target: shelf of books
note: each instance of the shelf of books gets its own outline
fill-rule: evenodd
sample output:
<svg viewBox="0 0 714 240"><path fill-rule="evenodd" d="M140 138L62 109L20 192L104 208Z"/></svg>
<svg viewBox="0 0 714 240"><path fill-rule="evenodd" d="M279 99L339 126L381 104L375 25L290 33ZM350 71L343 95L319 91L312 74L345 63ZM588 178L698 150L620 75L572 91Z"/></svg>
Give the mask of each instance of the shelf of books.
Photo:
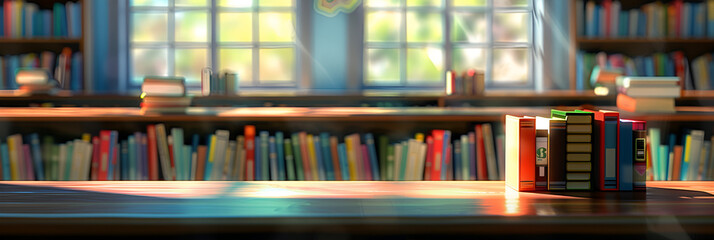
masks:
<svg viewBox="0 0 714 240"><path fill-rule="evenodd" d="M712 61L711 54L714 49L714 13L706 9L714 6L714 1L690 1L676 0L663 2L642 0L630 1L606 0L576 0L571 6L571 49L577 49L571 52L571 87L580 90L593 90L591 75L595 66L612 71L616 71L628 76L679 76L682 90L713 90L714 73L710 73Z"/></svg>
<svg viewBox="0 0 714 240"><path fill-rule="evenodd" d="M83 57L84 45L82 17L84 9L83 0L3 0L0 9L0 42L3 46L0 50L0 90L7 89L11 90L21 88L14 80L17 69L22 68L41 68L46 70L50 76L58 81L61 88L75 92L81 92L84 88Z"/></svg>
<svg viewBox="0 0 714 240"><path fill-rule="evenodd" d="M184 114L143 114L139 108L0 108L0 169L4 180L233 180L494 180L503 179L506 140L504 134L505 115L550 116L552 109L541 107L395 108L339 107L330 108L267 107L263 108L187 108ZM678 113L618 113L621 119L634 119L647 122L650 164L653 180L677 179L682 180L710 179L712 156L710 134L714 120L714 107L677 107ZM702 163L695 168L703 175L691 178L672 174L688 167L682 164ZM575 110L575 107L558 107L563 110ZM683 150L676 156L676 145Z"/></svg>

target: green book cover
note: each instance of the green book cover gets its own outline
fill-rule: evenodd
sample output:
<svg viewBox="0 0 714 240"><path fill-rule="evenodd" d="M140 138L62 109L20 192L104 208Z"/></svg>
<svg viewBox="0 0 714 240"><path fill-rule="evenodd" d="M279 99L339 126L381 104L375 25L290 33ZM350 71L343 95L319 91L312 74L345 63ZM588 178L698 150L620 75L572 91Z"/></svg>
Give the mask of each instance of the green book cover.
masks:
<svg viewBox="0 0 714 240"><path fill-rule="evenodd" d="M293 152L292 147L292 143L290 138L285 138L287 139L284 139L285 159L286 163L287 179L290 181L294 181L296 180L295 171L295 164Z"/></svg>
<svg viewBox="0 0 714 240"><path fill-rule="evenodd" d="M293 148L293 153L295 165L295 171L297 180L300 181L305 180L303 168L302 163L302 155L300 145L299 137L298 133L293 133L292 136L292 140L291 140Z"/></svg>
<svg viewBox="0 0 714 240"><path fill-rule="evenodd" d="M393 181L395 180L394 173L394 163L395 153L395 149L394 145L389 145L387 149L386 169L386 174L387 178L385 179Z"/></svg>
<svg viewBox="0 0 714 240"><path fill-rule="evenodd" d="M378 142L379 152L379 157L378 162L380 169L380 179L387 179L386 166L386 162L388 155L389 138L385 135L381 135L379 138Z"/></svg>
<svg viewBox="0 0 714 240"><path fill-rule="evenodd" d="M402 145L402 153L400 161L400 167L399 172L400 170L399 179L400 181L404 181L406 176L407 162L409 150L409 146L408 142L403 142Z"/></svg>
<svg viewBox="0 0 714 240"><path fill-rule="evenodd" d="M262 178L258 180L270 180L269 158L269 151L268 146L269 134L267 131L263 131L259 134L261 135L260 140L260 147L261 155L260 153L261 161L261 172Z"/></svg>

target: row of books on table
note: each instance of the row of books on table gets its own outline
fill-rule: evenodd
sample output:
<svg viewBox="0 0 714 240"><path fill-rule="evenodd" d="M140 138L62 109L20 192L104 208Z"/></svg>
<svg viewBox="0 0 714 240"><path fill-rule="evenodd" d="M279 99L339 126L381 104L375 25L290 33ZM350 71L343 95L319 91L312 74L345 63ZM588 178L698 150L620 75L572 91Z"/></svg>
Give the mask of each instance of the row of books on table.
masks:
<svg viewBox="0 0 714 240"><path fill-rule="evenodd" d="M81 38L82 34L82 8L80 2L73 2L69 1L65 3L57 2L53 4L52 9L40 9L39 4L18 0L5 0L0 8L0 38L33 38L60 37Z"/></svg>
<svg viewBox="0 0 714 240"><path fill-rule="evenodd" d="M650 147L651 164L648 164L649 172L648 179L659 181L687 181L714 180L714 149L712 145L714 141L714 135L709 139L703 130L689 129L685 130L681 135L671 133L667 138L663 138L662 131L658 128L651 128L649 131L650 140L648 144Z"/></svg>
<svg viewBox="0 0 714 240"><path fill-rule="evenodd" d="M619 112L582 110L569 111L551 110L551 118L507 115L505 128L506 138L506 185L518 191L559 191L566 190L585 191L589 190L608 191L630 191L644 190L647 173L647 137L646 122L636 120L620 119Z"/></svg>
<svg viewBox="0 0 714 240"><path fill-rule="evenodd" d="M708 0L701 2L685 2L681 0L676 0L664 3L658 1L645 4L638 8L626 10L622 8L620 1L604 0L599 2L592 0L587 1L579 0L576 3L576 12L578 28L578 36L610 38L636 37L663 38L661 37L694 38L714 37L714 0Z"/></svg>
<svg viewBox="0 0 714 240"><path fill-rule="evenodd" d="M118 131L102 130L97 137L85 133L80 139L59 143L51 136L27 135L15 134L7 137L7 142L0 145L0 179L5 180L235 180L240 181L263 180L360 180L364 181L379 180L393 181L406 180L502 180L503 172L502 136L494 137L493 127L487 123L475 125L474 131L457 137L447 130L434 130L429 134L418 133L412 138L400 142L383 135L376 138L372 133L344 135L343 141L328 133L312 134L305 132L291 133L259 131L252 125L245 125L243 135L234 136L227 130L218 130L207 136L194 135L186 142L187 135L182 128L168 128L163 124L147 125L147 132L135 132L120 140Z"/></svg>
<svg viewBox="0 0 714 240"><path fill-rule="evenodd" d="M77 91L83 89L83 58L81 52L74 52L69 48L65 48L58 54L49 51L45 51L41 53L30 53L18 55L10 55L0 56L0 89L7 89L11 90L20 89L20 87L16 81L18 70L24 68L38 68L45 69L51 77L58 81L60 88L64 89Z"/></svg>

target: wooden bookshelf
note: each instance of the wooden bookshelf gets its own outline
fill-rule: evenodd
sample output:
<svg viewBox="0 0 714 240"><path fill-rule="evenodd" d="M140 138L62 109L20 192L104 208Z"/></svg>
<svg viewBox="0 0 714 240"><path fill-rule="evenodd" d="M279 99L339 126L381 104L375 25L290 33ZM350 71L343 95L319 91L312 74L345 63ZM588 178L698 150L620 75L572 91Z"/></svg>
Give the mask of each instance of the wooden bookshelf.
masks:
<svg viewBox="0 0 714 240"><path fill-rule="evenodd" d="M317 236L348 235L352 239L371 239L377 236L393 237L408 234L433 234L439 239L470 236L478 234L509 239L545 239L581 235L612 239L642 239L652 236L673 236L685 234L693 239L710 239L714 232L714 186L709 182L647 182L647 192L516 192L506 188L503 181L483 182L470 181L454 182L319 182L158 182L119 181L115 182L4 182L0 184L0 231L6 236L77 236L120 235L126 237L137 235L159 237L226 235L250 235L254 238L272 238L282 236L312 238ZM620 238L606 236L617 234Z"/></svg>

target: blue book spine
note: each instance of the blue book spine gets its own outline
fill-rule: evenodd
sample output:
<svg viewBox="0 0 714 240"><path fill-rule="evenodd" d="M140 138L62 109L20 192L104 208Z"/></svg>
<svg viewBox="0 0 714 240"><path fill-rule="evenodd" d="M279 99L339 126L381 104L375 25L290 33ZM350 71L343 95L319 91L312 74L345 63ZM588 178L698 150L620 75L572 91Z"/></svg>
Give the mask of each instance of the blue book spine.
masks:
<svg viewBox="0 0 714 240"><path fill-rule="evenodd" d="M279 172L277 160L277 152L275 140L275 137L269 137L269 150L270 170L270 180L276 181L279 180Z"/></svg>
<svg viewBox="0 0 714 240"><path fill-rule="evenodd" d="M675 72L675 67L672 58L668 57L667 56L667 61L665 71L665 76L676 76L674 70Z"/></svg>
<svg viewBox="0 0 714 240"><path fill-rule="evenodd" d="M604 122L605 138L605 152L601 153L606 155L604 157L605 163L605 169L603 169L604 175L604 189L618 189L618 182L617 163L618 157L617 153L618 134L618 126L619 121L617 118L611 119L606 118Z"/></svg>
<svg viewBox="0 0 714 240"><path fill-rule="evenodd" d="M647 20L647 16L643 11L639 11L638 22L637 26L638 26L637 32L637 36L640 37L644 37L646 36Z"/></svg>
<svg viewBox="0 0 714 240"><path fill-rule="evenodd" d="M113 154L119 151L114 149L119 147L115 145L119 144L118 143L118 132L114 131L111 131L110 135L109 156L108 170L106 171L108 172L107 179L111 181L116 179L115 178L114 174L115 170L115 164L117 164L117 154Z"/></svg>
<svg viewBox="0 0 714 240"><path fill-rule="evenodd" d="M52 11L48 10L43 10L42 13L42 17L43 27L42 36L47 37L53 36L52 35L52 20L53 18Z"/></svg>
<svg viewBox="0 0 714 240"><path fill-rule="evenodd" d="M197 162L193 162L193 156L195 153L196 157L196 161L198 161L197 149L199 145L200 137L200 135L198 134L194 134L192 137L192 145L191 152L192 160L189 167L191 167L188 169L191 169L191 179L189 180L197 180L195 175Z"/></svg>
<svg viewBox="0 0 714 240"><path fill-rule="evenodd" d="M334 181L335 179L332 157L330 153L329 142L329 134L324 132L320 134L320 145L323 163L324 163L325 173L326 180Z"/></svg>
<svg viewBox="0 0 714 240"><path fill-rule="evenodd" d="M261 131L260 134L260 154L261 164L260 162L261 168L261 178L258 179L265 181L269 180L270 175L269 174L270 169L269 154L269 148L268 144L269 138L269 132L265 131ZM256 165L258 165L257 162Z"/></svg>
<svg viewBox="0 0 714 240"><path fill-rule="evenodd" d="M82 81L81 83L82 77L81 79L82 74L81 61L81 55L78 51L72 55L71 60L70 82L70 86L72 91L78 91L82 90Z"/></svg>
<svg viewBox="0 0 714 240"><path fill-rule="evenodd" d="M82 18L81 13L82 13L81 9L82 3L80 2L76 2L72 5L73 9L72 21L73 27L73 37L76 38L81 38L82 34L82 26L81 28Z"/></svg>
<svg viewBox="0 0 714 240"><path fill-rule="evenodd" d="M365 134L366 144L369 153L370 163L372 167L372 170L373 180L378 181L380 180L380 171L379 165L377 159L377 152L375 146L375 142L373 134L369 133Z"/></svg>
<svg viewBox="0 0 714 240"><path fill-rule="evenodd" d="M18 85L16 82L16 75L17 71L20 67L20 59L18 55L8 56L8 69L7 69L9 76L7 80L8 82L9 89L12 90L18 89Z"/></svg>
<svg viewBox="0 0 714 240"><path fill-rule="evenodd" d="M255 175L254 178L257 181L263 180L262 177L262 163L261 138L262 138L260 134L255 135L255 141L254 162Z"/></svg>
<svg viewBox="0 0 714 240"><path fill-rule="evenodd" d="M210 154L213 149L209 149L212 143L213 134L209 134L207 138L207 148L205 160L204 171L204 181L207 181L211 179L210 177L212 169L212 165L213 163L209 160Z"/></svg>
<svg viewBox="0 0 714 240"><path fill-rule="evenodd" d="M8 145L6 144L1 144L0 147L0 155L2 162L1 161L2 166L3 180L6 181L10 181L11 179L9 156Z"/></svg>
<svg viewBox="0 0 714 240"><path fill-rule="evenodd" d="M585 90L584 89L583 62L583 58L584 52L579 50L576 54L576 90L581 91Z"/></svg>
<svg viewBox="0 0 714 240"><path fill-rule="evenodd" d="M461 145L461 141L459 140L455 140L452 145L454 150L453 155L454 176L454 180L461 180L462 178L462 174L461 157L461 151L462 151L460 147Z"/></svg>
<svg viewBox="0 0 714 240"><path fill-rule="evenodd" d="M442 157L441 166L442 164L441 179L443 181L447 180L447 171L451 171L448 168L447 162L449 146L451 141L451 132L447 130L444 133L443 142Z"/></svg>
<svg viewBox="0 0 714 240"><path fill-rule="evenodd" d="M120 149L119 160L120 165L119 170L121 179L114 179L117 180L131 180L130 171L129 172L130 166L128 144L128 140L123 140L121 143L120 147L117 148Z"/></svg>
<svg viewBox="0 0 714 240"><path fill-rule="evenodd" d="M689 20L690 25L688 29L689 31L689 36L692 36L698 38L704 37L704 31L706 31L704 28L705 22L707 17L705 9L703 4L691 3L684 3L691 6L686 10L690 10L685 13ZM701 19L703 21L698 21Z"/></svg>
<svg viewBox="0 0 714 240"><path fill-rule="evenodd" d="M591 37L599 37L601 33L600 34L599 28L600 30L600 18L601 6L597 5L596 5L594 9L593 18L594 18L593 25L593 34L595 34Z"/></svg>
<svg viewBox="0 0 714 240"><path fill-rule="evenodd" d="M343 179L346 180L350 179L348 163L347 162L347 158L346 147L344 143L340 143L338 146L338 150L339 160L341 166L342 176Z"/></svg>
<svg viewBox="0 0 714 240"><path fill-rule="evenodd" d="M134 179L137 180L142 180L142 156L141 158L142 150L141 152L142 144L142 138L141 133L135 131L134 136L135 141L134 146L135 150L132 156L134 157L134 164L135 162L134 169L131 170L135 173L134 175Z"/></svg>
<svg viewBox="0 0 714 240"><path fill-rule="evenodd" d="M283 132L276 132L275 136L277 160L278 170L278 180L283 181L287 180L286 179L286 166L284 150L284 136Z"/></svg>
<svg viewBox="0 0 714 240"><path fill-rule="evenodd" d="M318 167L318 172L319 180L326 180L326 170L322 155L320 140L319 136L315 135L317 136L313 136L313 140L314 144L313 144L315 152L315 155Z"/></svg>
<svg viewBox="0 0 714 240"><path fill-rule="evenodd" d="M4 19L5 21L4 14L4 10L3 6L0 6L0 37L4 37Z"/></svg>
<svg viewBox="0 0 714 240"><path fill-rule="evenodd" d="M633 175L634 171L634 157L633 146L634 146L632 122L626 121L620 121L620 129L619 160L620 172L619 176L620 178L619 187L621 191L633 191L634 177Z"/></svg>
<svg viewBox="0 0 714 240"><path fill-rule="evenodd" d="M623 11L619 13L619 27L618 36L620 37L624 37L628 36L629 31L628 26L629 28L629 12L627 11Z"/></svg>
<svg viewBox="0 0 714 240"><path fill-rule="evenodd" d="M45 179L44 174L44 170L41 156L40 143L39 137L37 133L32 133L34 134L29 135L29 139L31 150L32 158L34 165L35 176L38 181L44 181Z"/></svg>
<svg viewBox="0 0 714 240"><path fill-rule="evenodd" d="M128 161L126 166L129 168L121 168L126 172L128 172L128 176L127 180L136 180L136 166L137 168L136 159L136 141L135 136L131 135L128 138L127 142L122 144L123 145L127 145L128 153L127 158L123 158ZM174 145L174 149L176 149L175 147Z"/></svg>

